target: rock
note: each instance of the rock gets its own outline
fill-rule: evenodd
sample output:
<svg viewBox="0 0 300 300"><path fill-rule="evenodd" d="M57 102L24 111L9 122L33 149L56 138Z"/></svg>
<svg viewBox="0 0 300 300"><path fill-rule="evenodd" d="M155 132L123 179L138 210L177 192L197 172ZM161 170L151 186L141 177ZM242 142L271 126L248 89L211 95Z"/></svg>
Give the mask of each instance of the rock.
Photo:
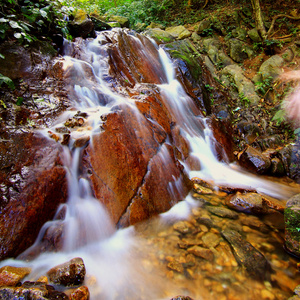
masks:
<svg viewBox="0 0 300 300"><path fill-rule="evenodd" d="M118 22L108 22L107 24L112 28L122 28L121 24Z"/></svg>
<svg viewBox="0 0 300 300"><path fill-rule="evenodd" d="M0 73L12 79L13 80L22 78L24 80L32 79L36 82L42 80L51 64L51 61L56 54L57 53L54 49L50 44L41 42L34 44L28 49L22 46L15 43L9 42L3 42L0 46L0 53L6 58L1 60L0 69Z"/></svg>
<svg viewBox="0 0 300 300"><path fill-rule="evenodd" d="M203 243L205 247L210 248L215 248L220 242L220 237L217 235L211 232L207 232L202 238Z"/></svg>
<svg viewBox="0 0 300 300"><path fill-rule="evenodd" d="M237 89L239 95L242 95L248 99L249 99L250 104L256 104L258 103L260 99L256 93L255 90L255 85L243 75L243 71L242 68L237 65L227 65L221 72L222 77L221 78L222 82L224 79L224 77L227 77L227 81L228 80L236 85ZM225 80L225 84L227 84L226 82Z"/></svg>
<svg viewBox="0 0 300 300"><path fill-rule="evenodd" d="M294 255L295 255L300 258L300 205L297 204L293 205L290 203L288 207L284 210L285 232L285 245L287 250Z"/></svg>
<svg viewBox="0 0 300 300"><path fill-rule="evenodd" d="M197 43L201 41L201 37L195 32L193 32L191 37L194 43Z"/></svg>
<svg viewBox="0 0 300 300"><path fill-rule="evenodd" d="M175 271L179 273L183 273L184 271L184 269L181 263L176 260L172 260L174 261L169 262L167 266L170 269Z"/></svg>
<svg viewBox="0 0 300 300"><path fill-rule="evenodd" d="M31 268L19 267L5 266L1 268L0 269L0 287L5 286L14 286L16 285L24 279L24 277L28 275L31 271Z"/></svg>
<svg viewBox="0 0 300 300"><path fill-rule="evenodd" d="M231 247L234 255L236 259L239 264L245 267L245 268L252 277L257 278L262 280L267 277L267 272L269 268L268 262L264 256L248 242L237 232L229 229L225 229L222 233L222 236L227 240Z"/></svg>
<svg viewBox="0 0 300 300"><path fill-rule="evenodd" d="M88 287L84 286L82 286L80 287L71 293L69 299L72 300L89 300L90 297Z"/></svg>
<svg viewBox="0 0 300 300"><path fill-rule="evenodd" d="M57 266L51 269L46 273L49 277L50 282L51 282L55 284L60 284L66 286L75 286L83 283L85 275L86 272L84 263L82 259L80 258L75 258L65 263Z"/></svg>
<svg viewBox="0 0 300 300"><path fill-rule="evenodd" d="M125 28L123 27L129 28L130 24L130 23L128 18L123 16L110 16L109 18L109 22L115 22L119 23L122 28Z"/></svg>
<svg viewBox="0 0 300 300"><path fill-rule="evenodd" d="M213 214L214 214L223 218L236 219L238 219L238 214L235 212L229 209L223 207L219 207L207 206L207 210Z"/></svg>
<svg viewBox="0 0 300 300"><path fill-rule="evenodd" d="M94 29L95 31L99 31L110 30L112 28L108 23L104 22L101 20L95 17L92 16L90 17L94 25Z"/></svg>
<svg viewBox="0 0 300 300"><path fill-rule="evenodd" d="M233 60L226 54L224 52L222 43L216 38L208 38L203 41L203 44L210 59L217 67L222 67L222 68L229 65L234 64Z"/></svg>
<svg viewBox="0 0 300 300"><path fill-rule="evenodd" d="M175 40L175 37L171 34L161 29L155 28L151 29L147 29L143 34L152 38L159 44L172 42L173 41Z"/></svg>
<svg viewBox="0 0 300 300"><path fill-rule="evenodd" d="M194 184L193 186L193 190L197 193L199 194L203 194L207 195L209 194L213 194L213 191L209 188L202 186L198 184Z"/></svg>
<svg viewBox="0 0 300 300"><path fill-rule="evenodd" d="M170 299L171 300L193 300L191 297L187 296L177 296Z"/></svg>
<svg viewBox="0 0 300 300"><path fill-rule="evenodd" d="M256 43L262 42L262 40L256 28L252 28L254 29L249 30L247 33L252 41Z"/></svg>
<svg viewBox="0 0 300 300"><path fill-rule="evenodd" d="M261 81L263 81L270 77L274 80L281 74L283 73L283 70L284 60L281 56L277 55L274 55L270 57L270 58L263 62L259 69L259 71L258 76L252 79L256 82Z"/></svg>
<svg viewBox="0 0 300 300"><path fill-rule="evenodd" d="M153 28L164 30L165 28L165 26L159 23L151 22L149 26L147 26L147 29L155 29Z"/></svg>
<svg viewBox="0 0 300 300"><path fill-rule="evenodd" d="M166 28L166 32L167 32L173 36L177 39L179 40L187 38L191 36L193 34L183 26L181 24L180 26L170 27Z"/></svg>
<svg viewBox="0 0 300 300"><path fill-rule="evenodd" d="M78 10L75 15L74 17L74 21L69 22L69 28L70 34L74 37L80 37L84 38L91 37L95 38L96 37L95 30L95 26L93 22L86 13L82 10Z"/></svg>
<svg viewBox="0 0 300 300"><path fill-rule="evenodd" d="M87 144L90 140L90 136L83 136L75 140L73 146L77 148L83 147L83 146L87 145Z"/></svg>
<svg viewBox="0 0 300 300"><path fill-rule="evenodd" d="M248 34L246 30L240 27L238 27L236 28L231 31L231 35L238 40L245 42L247 42L247 34Z"/></svg>
<svg viewBox="0 0 300 300"><path fill-rule="evenodd" d="M184 221L182 221L175 223L173 226L174 230L175 230L183 234L186 234L191 232L191 226L188 222Z"/></svg>
<svg viewBox="0 0 300 300"><path fill-rule="evenodd" d="M239 192L237 192L237 193L228 200L227 200L226 204L230 207L236 210L241 211L248 213L268 213L268 208L264 202L263 203L263 199L261 195L256 193L249 193L243 194Z"/></svg>
<svg viewBox="0 0 300 300"><path fill-rule="evenodd" d="M271 160L261 152L258 150L250 146L249 145L241 155L240 155L239 159L239 163L245 168L253 172L260 174L266 174L269 170L271 166Z"/></svg>
<svg viewBox="0 0 300 300"><path fill-rule="evenodd" d="M187 249L187 252L192 254L198 257L200 257L211 262L214 260L214 256L213 252L209 249L204 248L199 246L194 246L192 247Z"/></svg>
<svg viewBox="0 0 300 300"><path fill-rule="evenodd" d="M282 161L277 157L275 157L271 159L271 169L270 171L272 175L277 176L284 176L285 174L285 170Z"/></svg>
<svg viewBox="0 0 300 300"><path fill-rule="evenodd" d="M67 295L61 292L55 290L53 287L40 282L33 282L25 281L21 286L15 287L0 287L0 299L33 299L44 300L48 299L67 300L69 299Z"/></svg>
<svg viewBox="0 0 300 300"><path fill-rule="evenodd" d="M203 20L199 23L199 24L195 31L196 33L201 35L202 34L208 29L212 26L212 22L211 18L207 18Z"/></svg>
<svg viewBox="0 0 300 300"><path fill-rule="evenodd" d="M299 206L300 208L300 194L297 194L288 199L286 204L286 208L289 208L293 206Z"/></svg>
<svg viewBox="0 0 300 300"><path fill-rule="evenodd" d="M229 55L235 62L239 63L247 59L252 57L254 53L252 49L249 46L249 45L244 42L237 39L231 39L227 41L227 43L229 51Z"/></svg>
<svg viewBox="0 0 300 300"><path fill-rule="evenodd" d="M61 146L57 143L44 137L39 136L31 133L22 133L8 134L6 131L1 137L8 141L0 143L0 208L1 212L0 219L0 259L16 256L33 244L43 224L52 219L59 205L67 200L67 186L66 171L63 165L63 151Z"/></svg>
<svg viewBox="0 0 300 300"><path fill-rule="evenodd" d="M265 224L256 217L252 216L253 217L249 216L248 217L241 220L242 224L259 231L264 233L268 233L270 230L266 224Z"/></svg>

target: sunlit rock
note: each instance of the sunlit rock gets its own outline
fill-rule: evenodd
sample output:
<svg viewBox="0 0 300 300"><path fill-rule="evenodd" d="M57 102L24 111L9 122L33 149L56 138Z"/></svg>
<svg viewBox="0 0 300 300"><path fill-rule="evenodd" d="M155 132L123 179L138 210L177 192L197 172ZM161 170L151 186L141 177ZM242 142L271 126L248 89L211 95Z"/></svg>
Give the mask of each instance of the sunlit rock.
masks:
<svg viewBox="0 0 300 300"><path fill-rule="evenodd" d="M31 272L31 269L29 268L21 267L3 266L5 267L0 268L0 287L5 286L14 286L18 284L21 280Z"/></svg>
<svg viewBox="0 0 300 300"><path fill-rule="evenodd" d="M266 213L268 212L268 208L266 204L264 204L263 200L261 195L256 193L245 193L245 194L238 192L228 200L227 200L226 204L230 207L239 211L241 211L249 213Z"/></svg>
<svg viewBox="0 0 300 300"><path fill-rule="evenodd" d="M49 277L50 282L51 282L55 284L60 284L66 286L73 286L81 284L84 280L86 271L84 263L82 259L80 258L75 258L65 263L57 266L48 271L47 274Z"/></svg>
<svg viewBox="0 0 300 300"><path fill-rule="evenodd" d="M174 41L176 38L170 33L169 33L166 31L159 28L147 28L147 30L142 34L144 34L154 39L158 44L167 43Z"/></svg>
<svg viewBox="0 0 300 300"><path fill-rule="evenodd" d="M191 36L193 34L183 26L181 25L182 26L178 26L170 27L166 28L166 32L170 33L173 36L177 39L179 40L187 38Z"/></svg>
<svg viewBox="0 0 300 300"><path fill-rule="evenodd" d="M86 286L82 286L80 287L71 293L69 299L72 300L88 300L89 298L89 291L87 287Z"/></svg>

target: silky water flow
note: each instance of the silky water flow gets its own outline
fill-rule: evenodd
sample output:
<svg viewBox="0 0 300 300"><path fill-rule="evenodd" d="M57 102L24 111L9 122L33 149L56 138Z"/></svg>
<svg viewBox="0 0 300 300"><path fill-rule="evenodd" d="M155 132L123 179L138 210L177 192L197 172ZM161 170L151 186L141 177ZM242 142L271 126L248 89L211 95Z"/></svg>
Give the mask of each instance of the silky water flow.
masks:
<svg viewBox="0 0 300 300"><path fill-rule="evenodd" d="M122 90L118 92L111 88L105 38L103 31L94 39L75 46L75 48L82 47L80 58L72 57L72 44L66 43L64 62L66 72L72 73L71 93L75 110L64 113L52 128L59 126L75 114L77 110L88 114L88 124L80 131L72 131L70 146L65 146L64 161L68 173L69 191L69 201L58 208L57 216L64 212L65 216L63 221L56 217L44 225L34 245L20 256L23 257L39 244L48 227L62 225L64 229L62 251L43 253L31 261L13 260L2 261L1 265L28 266L32 268L31 274L25 280L36 280L52 267L76 257L81 257L85 264L87 272L85 283L89 288L92 300L111 299L168 299L178 294L186 294L197 299L210 299L200 287L188 288L192 286L183 280L180 284L165 276L158 264L148 258L149 246L145 238L137 234L134 227L116 230L104 206L93 196L88 180L79 174L82 152L82 148L73 148L72 141L82 136L91 135L91 144L93 134L101 132L101 115L110 113L114 107L129 106L137 120L142 117L133 100L125 96ZM253 190L285 199L292 194L284 186L267 181L249 174L235 166L220 162L216 158L212 144L214 139L204 117L193 113L195 105L176 78L174 67L168 55L162 48L155 45L162 71L161 82L155 86L160 90L163 101L176 123L180 128L180 132L190 144L190 155L200 162L201 170L194 170L184 162L181 162L190 178L195 177L214 182L215 184ZM168 220L185 220L190 214L192 209L200 204L189 195L155 221L157 228L164 227ZM181 183L174 180L169 186L170 193L181 192ZM159 161L162 165L169 159L167 149L162 149ZM129 37L141 46L141 55L149 55L135 35ZM119 29L115 29L112 34L118 34ZM41 133L48 135L48 129Z"/></svg>

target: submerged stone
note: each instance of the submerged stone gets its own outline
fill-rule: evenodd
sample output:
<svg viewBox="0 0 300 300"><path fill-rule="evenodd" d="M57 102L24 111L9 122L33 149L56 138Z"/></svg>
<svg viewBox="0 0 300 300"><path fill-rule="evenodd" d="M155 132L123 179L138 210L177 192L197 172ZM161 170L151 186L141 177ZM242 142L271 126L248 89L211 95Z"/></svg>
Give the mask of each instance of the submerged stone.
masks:
<svg viewBox="0 0 300 300"><path fill-rule="evenodd" d="M264 279L266 278L269 267L268 261L266 259L263 254L256 249L237 232L229 229L225 229L222 233L222 236L227 240L231 247L234 255L237 261L240 265L244 266L251 276L255 278Z"/></svg>
<svg viewBox="0 0 300 300"><path fill-rule="evenodd" d="M236 219L238 219L238 214L235 212L229 209L224 207L219 207L209 206L208 205L207 210L213 214L223 218Z"/></svg>

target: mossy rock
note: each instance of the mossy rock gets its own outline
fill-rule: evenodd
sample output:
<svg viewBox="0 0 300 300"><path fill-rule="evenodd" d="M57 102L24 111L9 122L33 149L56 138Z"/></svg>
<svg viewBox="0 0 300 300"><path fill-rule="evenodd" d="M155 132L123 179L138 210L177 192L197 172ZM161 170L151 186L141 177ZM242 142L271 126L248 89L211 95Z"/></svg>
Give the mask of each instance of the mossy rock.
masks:
<svg viewBox="0 0 300 300"><path fill-rule="evenodd" d="M202 72L202 70L200 66L198 58L199 58L200 54L189 40L185 39L187 40L182 40L167 44L166 44L165 48L170 54L173 59L178 59L183 61L186 65L190 72L192 76L195 80L198 80Z"/></svg>
<svg viewBox="0 0 300 300"><path fill-rule="evenodd" d="M144 35L148 36L152 38L159 44L169 43L175 41L175 37L169 33L161 29L155 28L149 28L151 29L147 29L144 33Z"/></svg>
<svg viewBox="0 0 300 300"><path fill-rule="evenodd" d="M126 27L129 28L130 24L129 19L125 17L121 16L110 16L109 18L109 22L116 22L119 23L122 28ZM108 24L112 25L110 23Z"/></svg>
<svg viewBox="0 0 300 300"><path fill-rule="evenodd" d="M285 222L285 244L288 251L297 256L300 257L300 206L296 205L289 207L286 208L284 212Z"/></svg>

